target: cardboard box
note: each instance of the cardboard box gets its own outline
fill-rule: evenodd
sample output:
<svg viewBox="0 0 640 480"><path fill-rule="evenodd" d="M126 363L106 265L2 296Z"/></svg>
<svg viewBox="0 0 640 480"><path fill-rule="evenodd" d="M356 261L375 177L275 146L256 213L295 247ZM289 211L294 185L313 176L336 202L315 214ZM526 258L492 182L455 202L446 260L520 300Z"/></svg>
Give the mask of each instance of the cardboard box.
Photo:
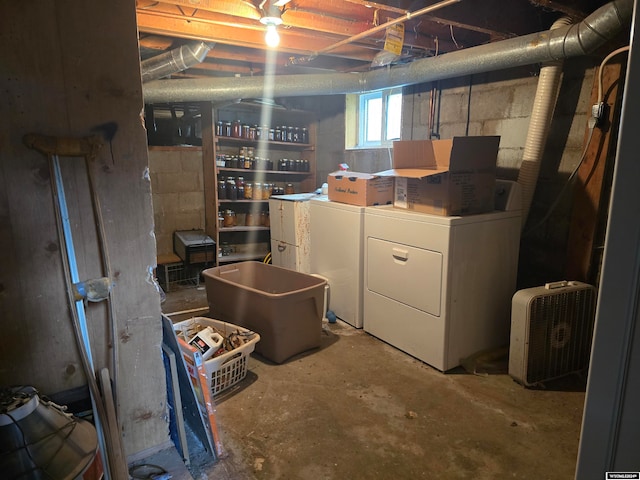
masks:
<svg viewBox="0 0 640 480"><path fill-rule="evenodd" d="M391 204L393 200L394 184L393 178L389 176L379 176L375 174L363 173L347 171L337 171L328 175L328 200L360 206L367 206Z"/></svg>
<svg viewBox="0 0 640 480"><path fill-rule="evenodd" d="M393 203L394 207L432 214L448 216L475 214L494 211L495 205L496 164L500 136L478 136L474 137L456 137L452 139L436 140L394 141L393 169L377 173L380 177L391 177L395 178L394 198Z"/></svg>

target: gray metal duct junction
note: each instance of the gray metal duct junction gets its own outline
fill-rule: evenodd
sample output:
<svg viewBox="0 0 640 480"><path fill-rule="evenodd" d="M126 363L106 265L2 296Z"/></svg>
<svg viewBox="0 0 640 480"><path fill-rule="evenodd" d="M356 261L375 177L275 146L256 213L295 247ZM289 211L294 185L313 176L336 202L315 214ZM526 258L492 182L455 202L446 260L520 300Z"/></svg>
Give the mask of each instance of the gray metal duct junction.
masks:
<svg viewBox="0 0 640 480"><path fill-rule="evenodd" d="M141 62L141 77L143 83L162 78L167 76L187 69L202 62L214 44L201 41L190 44L186 44L165 53L146 59Z"/></svg>
<svg viewBox="0 0 640 480"><path fill-rule="evenodd" d="M633 0L614 0L598 9L579 23L564 27L474 47L416 61L407 65L358 73L287 75L278 76L272 87L272 97L287 97L359 93L434 81L439 80L586 55L593 52L613 39L629 25L633 10ZM259 98L264 96L264 77L242 77L236 78L156 80L143 85L144 103L157 103L201 101L223 102L246 98Z"/></svg>

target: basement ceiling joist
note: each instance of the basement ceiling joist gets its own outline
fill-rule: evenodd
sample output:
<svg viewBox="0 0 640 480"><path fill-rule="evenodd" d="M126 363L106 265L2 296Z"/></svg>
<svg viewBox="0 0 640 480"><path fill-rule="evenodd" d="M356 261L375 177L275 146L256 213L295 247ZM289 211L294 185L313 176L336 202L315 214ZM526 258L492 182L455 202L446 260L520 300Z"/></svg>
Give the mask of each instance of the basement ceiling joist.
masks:
<svg viewBox="0 0 640 480"><path fill-rule="evenodd" d="M423 58L548 29L557 18L566 14L577 22L606 2L602 0L460 0L419 16L409 15L430 5L440 4L442 0L387 0L376 2L361 0L282 0L278 2L283 24L277 28L281 38L279 46L272 56L276 74L287 74L328 71L347 72L375 68L372 62L384 47L385 33L383 29L369 35L362 34L388 21L402 17L405 31L402 53L394 59L394 63L406 63ZM137 0L136 4L142 60L195 40L210 42L214 45L202 63L176 75L184 78L264 74L267 51L264 38L265 26L260 23L260 5L264 0ZM338 48L330 48L338 42L346 42ZM349 41L357 34L357 40Z"/></svg>

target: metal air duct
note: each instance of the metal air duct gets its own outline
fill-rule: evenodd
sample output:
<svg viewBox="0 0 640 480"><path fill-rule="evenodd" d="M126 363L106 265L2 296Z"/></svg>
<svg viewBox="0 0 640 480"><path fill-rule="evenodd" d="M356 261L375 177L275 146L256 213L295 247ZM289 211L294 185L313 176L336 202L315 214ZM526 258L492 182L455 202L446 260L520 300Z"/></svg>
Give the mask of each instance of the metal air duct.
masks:
<svg viewBox="0 0 640 480"><path fill-rule="evenodd" d="M213 43L202 42L190 43L172 50L145 60L141 62L141 74L143 83L162 78L167 76L187 69L202 62L213 46Z"/></svg>
<svg viewBox="0 0 640 480"><path fill-rule="evenodd" d="M429 82L445 79L585 55L591 53L623 31L630 21L633 9L633 0L614 0L597 10L577 24L474 47L416 61L408 65L359 73L292 75L278 76L272 87L274 97L287 97L357 93ZM159 103L187 101L204 101L221 102L245 98L258 98L264 96L264 77L242 77L237 78L161 80L147 83L143 87L145 103Z"/></svg>

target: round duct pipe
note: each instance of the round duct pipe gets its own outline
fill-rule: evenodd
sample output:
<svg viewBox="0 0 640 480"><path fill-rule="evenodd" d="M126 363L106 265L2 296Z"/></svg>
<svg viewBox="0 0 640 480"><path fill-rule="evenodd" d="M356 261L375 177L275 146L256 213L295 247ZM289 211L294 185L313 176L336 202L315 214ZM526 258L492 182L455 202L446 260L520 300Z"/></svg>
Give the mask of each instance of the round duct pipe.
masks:
<svg viewBox="0 0 640 480"><path fill-rule="evenodd" d="M619 34L630 22L633 10L633 0L613 0L597 10L577 24L452 52L438 56L414 61L408 65L357 73L316 74L306 75L281 75L272 87L272 97L287 97L359 93L382 89L429 82L450 78L585 55L594 51ZM159 103L201 101L224 102L245 98L259 98L264 96L264 77L241 77L236 78L156 80L143 85L144 103Z"/></svg>
<svg viewBox="0 0 640 480"><path fill-rule="evenodd" d="M546 62L541 68L526 140L520 169L517 181L522 187L522 228L524 228L535 191L542 158L560 87L562 72L562 59L551 62ZM551 30L555 30L571 24L571 19L563 17L552 24Z"/></svg>
<svg viewBox="0 0 640 480"><path fill-rule="evenodd" d="M141 62L141 75L143 83L162 78L167 76L187 69L202 62L213 46L213 44L205 42L195 42L197 43L187 44L167 52L145 60Z"/></svg>

